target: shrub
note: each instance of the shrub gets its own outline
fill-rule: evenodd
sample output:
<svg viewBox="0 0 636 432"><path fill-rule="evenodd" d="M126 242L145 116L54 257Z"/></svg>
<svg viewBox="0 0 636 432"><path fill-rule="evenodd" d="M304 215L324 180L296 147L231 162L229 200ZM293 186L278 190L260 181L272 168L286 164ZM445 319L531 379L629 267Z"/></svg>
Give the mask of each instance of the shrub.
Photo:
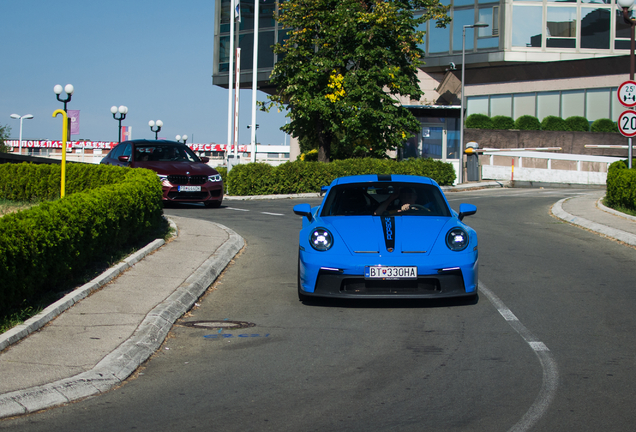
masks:
<svg viewBox="0 0 636 432"><path fill-rule="evenodd" d="M484 129L493 129L492 121L487 115L475 113L468 116L465 121L465 128Z"/></svg>
<svg viewBox="0 0 636 432"><path fill-rule="evenodd" d="M590 126L589 122L585 117L579 116L572 116L565 119L565 121L570 131L574 131L587 132L590 130Z"/></svg>
<svg viewBox="0 0 636 432"><path fill-rule="evenodd" d="M540 126L541 130L550 131L569 131L566 121L561 118L556 116L546 116L541 122Z"/></svg>
<svg viewBox="0 0 636 432"><path fill-rule="evenodd" d="M233 195L257 195L319 192L321 187L330 184L335 178L352 175L371 174L407 174L431 177L441 185L451 185L455 179L455 171L451 164L431 159L411 159L399 162L388 159L363 158L339 160L328 163L298 161L286 163L276 167L261 163L253 163L235 166L228 175L228 190Z"/></svg>
<svg viewBox="0 0 636 432"><path fill-rule="evenodd" d="M97 261L104 260L146 236L162 224L161 185L156 174L150 170L98 165L69 164L67 168L68 193L64 198L42 203L23 211L6 215L0 219L0 273L2 277L0 288L0 311L6 311L19 304L26 299L57 291L69 282L79 277ZM48 199L52 196L59 195L60 165L4 164L0 166L0 178L9 183L2 185L5 193L27 200ZM36 177L33 173L46 173L41 177ZM6 174L20 172L20 177Z"/></svg>
<svg viewBox="0 0 636 432"><path fill-rule="evenodd" d="M606 187L607 187L605 203L610 207L621 207L632 210L636 210L636 169L629 170L626 161L618 161L611 164L608 170ZM634 167L634 160L632 165Z"/></svg>
<svg viewBox="0 0 636 432"><path fill-rule="evenodd" d="M619 133L619 131L616 123L609 119L603 118L605 119L598 119L593 122L590 129L593 132Z"/></svg>
<svg viewBox="0 0 636 432"><path fill-rule="evenodd" d="M508 130L513 129L515 124L513 118L508 116L499 115L491 117L492 123L492 128L499 130Z"/></svg>
<svg viewBox="0 0 636 432"><path fill-rule="evenodd" d="M515 122L515 129L524 130L541 130L541 125L539 121L536 117L528 115L523 115L518 118Z"/></svg>

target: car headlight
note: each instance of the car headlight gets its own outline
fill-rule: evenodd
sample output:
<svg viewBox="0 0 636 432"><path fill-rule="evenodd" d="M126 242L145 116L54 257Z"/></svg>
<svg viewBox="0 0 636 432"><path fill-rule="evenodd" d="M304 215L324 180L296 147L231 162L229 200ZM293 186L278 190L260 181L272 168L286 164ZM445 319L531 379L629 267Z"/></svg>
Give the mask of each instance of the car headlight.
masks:
<svg viewBox="0 0 636 432"><path fill-rule="evenodd" d="M446 243L449 248L453 251L461 251L467 248L469 241L469 237L467 233L463 228L455 227L448 232L446 236Z"/></svg>
<svg viewBox="0 0 636 432"><path fill-rule="evenodd" d="M220 174L218 174L214 175L208 176L208 181L213 182L218 182L222 181L222 178Z"/></svg>
<svg viewBox="0 0 636 432"><path fill-rule="evenodd" d="M315 250L320 251L327 251L332 247L333 243L333 237L331 233L327 229L323 228L317 228L312 230L309 241L311 245Z"/></svg>
<svg viewBox="0 0 636 432"><path fill-rule="evenodd" d="M167 175L164 175L158 174L159 179L162 184L168 185L170 184Z"/></svg>

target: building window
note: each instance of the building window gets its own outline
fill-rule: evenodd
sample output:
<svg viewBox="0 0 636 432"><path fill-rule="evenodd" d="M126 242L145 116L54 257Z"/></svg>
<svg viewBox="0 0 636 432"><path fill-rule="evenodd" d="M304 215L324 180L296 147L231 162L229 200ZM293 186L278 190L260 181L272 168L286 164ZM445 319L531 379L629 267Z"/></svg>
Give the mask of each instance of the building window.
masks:
<svg viewBox="0 0 636 432"><path fill-rule="evenodd" d="M537 117L540 121L549 116L560 116L560 96L559 92L543 92L537 94Z"/></svg>
<svg viewBox="0 0 636 432"><path fill-rule="evenodd" d="M489 100L488 96L477 96L473 97L466 97L466 112L468 115L477 113L480 114L489 115Z"/></svg>
<svg viewBox="0 0 636 432"><path fill-rule="evenodd" d="M462 38L464 25L473 25L475 22L475 8L468 9L454 10L452 18L453 18L452 24L453 28L453 51L461 51L463 40ZM466 36L465 49L467 52L473 50L475 36L473 31L477 29L472 29L466 28Z"/></svg>
<svg viewBox="0 0 636 432"><path fill-rule="evenodd" d="M576 16L576 7L549 7L547 9L546 32L546 46L549 48L576 48L577 23Z"/></svg>
<svg viewBox="0 0 636 432"><path fill-rule="evenodd" d="M591 89L586 91L586 114L585 116L590 122L601 118L610 118L610 98L611 94L610 89Z"/></svg>
<svg viewBox="0 0 636 432"><path fill-rule="evenodd" d="M562 118L567 118L573 116L585 116L585 90L572 90L570 91L563 91L561 95L561 106Z"/></svg>
<svg viewBox="0 0 636 432"><path fill-rule="evenodd" d="M513 95L513 118L516 119L523 115L527 115L536 116L536 97L535 93L529 93L525 94L517 94Z"/></svg>
<svg viewBox="0 0 636 432"><path fill-rule="evenodd" d="M514 5L513 10L513 22L512 27L514 30L512 33L512 47L541 47L542 33L542 5Z"/></svg>
<svg viewBox="0 0 636 432"><path fill-rule="evenodd" d="M611 13L609 9L603 8L581 7L581 48L600 49L610 49L610 33Z"/></svg>
<svg viewBox="0 0 636 432"><path fill-rule="evenodd" d="M508 94L509 95L495 95L491 96L490 101L490 117L498 115L512 117L512 96Z"/></svg>
<svg viewBox="0 0 636 432"><path fill-rule="evenodd" d="M428 42L429 48L428 53L438 53L436 54L443 53L448 54L450 45L450 24L445 28L437 28L434 21L430 21L430 29L428 35Z"/></svg>
<svg viewBox="0 0 636 432"><path fill-rule="evenodd" d="M616 28L615 35L615 49L623 49L630 50L630 38L631 26L625 23L622 11L619 7L615 12L615 24ZM634 11L632 11L631 17L634 18Z"/></svg>

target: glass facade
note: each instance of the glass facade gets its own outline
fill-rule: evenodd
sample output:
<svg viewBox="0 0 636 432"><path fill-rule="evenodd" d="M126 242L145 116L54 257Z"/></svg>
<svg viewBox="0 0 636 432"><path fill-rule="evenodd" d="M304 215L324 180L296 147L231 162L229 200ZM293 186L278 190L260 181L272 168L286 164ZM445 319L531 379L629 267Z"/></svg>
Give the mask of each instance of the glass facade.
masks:
<svg viewBox="0 0 636 432"><path fill-rule="evenodd" d="M620 113L625 110L618 101L616 94L616 88L606 88L522 93L498 95L467 97L466 109L468 115L476 113L483 114L490 116L503 115L516 119L523 115L535 116L540 120L551 115L565 119L572 116L581 116L593 121L602 118L609 118L616 122Z"/></svg>

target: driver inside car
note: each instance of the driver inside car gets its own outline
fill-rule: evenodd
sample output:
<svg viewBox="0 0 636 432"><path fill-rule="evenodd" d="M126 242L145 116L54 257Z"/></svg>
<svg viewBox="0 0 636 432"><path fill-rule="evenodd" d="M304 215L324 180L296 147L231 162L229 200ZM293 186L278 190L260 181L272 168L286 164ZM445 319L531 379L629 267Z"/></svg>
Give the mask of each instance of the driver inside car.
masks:
<svg viewBox="0 0 636 432"><path fill-rule="evenodd" d="M386 210L391 214L405 212L414 208L417 200L417 192L411 187L402 187L397 191L393 192L386 200L382 202L374 213L376 215L382 215ZM399 202L397 205L395 204L396 198Z"/></svg>

